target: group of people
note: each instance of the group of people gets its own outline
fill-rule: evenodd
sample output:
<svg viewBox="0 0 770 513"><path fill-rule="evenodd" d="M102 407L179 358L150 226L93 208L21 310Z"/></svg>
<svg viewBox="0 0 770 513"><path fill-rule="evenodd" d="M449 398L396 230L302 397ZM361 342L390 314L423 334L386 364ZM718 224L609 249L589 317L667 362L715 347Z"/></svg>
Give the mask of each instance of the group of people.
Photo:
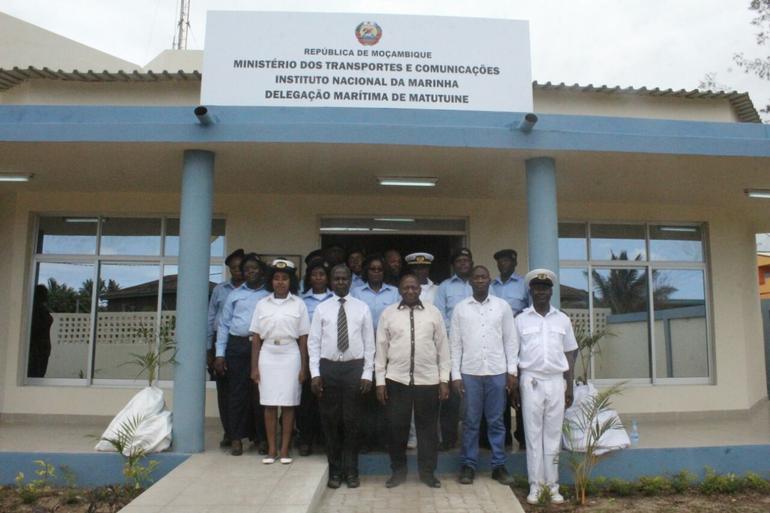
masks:
<svg viewBox="0 0 770 513"><path fill-rule="evenodd" d="M462 425L460 483L472 484L478 464L480 435L484 430L491 453L492 478L506 485L512 481L505 465L506 435L510 436L510 410L516 408L517 440L526 451L530 487L529 502L536 502L543 487L548 487L553 502L564 501L558 492L558 457L563 413L572 403L572 376L577 345L569 318L550 303L557 276L549 269L535 269L524 277L516 273L517 253L510 248L494 254L500 275L493 279L487 267L474 265L470 249L456 249L451 256L452 276L437 286L429 278L433 255L420 252L403 257L393 249L380 256L333 246L307 255L302 293L294 262L280 258L267 265L255 254L237 250L225 259L232 278L214 287L209 308L209 369L217 384L219 409L224 431L222 443L234 455L242 455L244 438L256 442L265 464L291 464L291 437L297 427L300 455L310 454L314 446L324 442L330 468L328 487L359 487L358 453L385 440L393 471L385 486L392 489L405 481L410 430L416 432L419 479L431 488L442 486L435 474L438 452L456 446L462 410ZM279 421L281 425L280 449L276 440Z"/></svg>

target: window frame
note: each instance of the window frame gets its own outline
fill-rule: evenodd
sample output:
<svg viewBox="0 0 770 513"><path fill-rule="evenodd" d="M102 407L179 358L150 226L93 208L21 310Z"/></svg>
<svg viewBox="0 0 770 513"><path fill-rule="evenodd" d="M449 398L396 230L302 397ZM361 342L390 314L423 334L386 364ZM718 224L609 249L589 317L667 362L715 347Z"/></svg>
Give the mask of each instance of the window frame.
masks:
<svg viewBox="0 0 770 513"><path fill-rule="evenodd" d="M34 290L37 284L37 268L40 263L86 263L93 264L93 283L98 283L102 265L114 263L150 264L157 266L159 273L158 294L156 300L156 309L155 330L160 329L163 303L164 269L168 265L179 266L179 256L166 256L167 219L179 219L179 213L137 213L125 214L121 213L103 214L63 212L36 212L32 214L31 231L31 255L24 314L25 315L22 345L23 351L20 360L19 381L21 385L36 386L108 387L117 388L134 388L146 386L145 378L133 379L95 378L93 374L96 346L95 338L98 313L98 287L93 287L91 299L91 312L87 366L85 378L31 378L27 376L27 371L29 356ZM101 255L102 222L103 218L157 218L161 220L160 235L160 255ZM37 253L37 235L42 217L92 217L98 219L96 238L96 253L92 255L43 253ZM210 257L209 267L221 267L223 277L228 272L225 263L226 254ZM227 250L228 225L226 215L213 214L212 221L219 220L224 221L223 249ZM173 380L159 380L156 385L163 389L173 389ZM207 380L205 388L215 388L215 383Z"/></svg>
<svg viewBox="0 0 770 513"><path fill-rule="evenodd" d="M588 274L588 286L589 330L594 333L593 274L594 268L639 268L647 272L647 295L648 319L647 323L650 378L595 378L595 354L590 357L590 380L598 386L608 386L623 382L630 386L691 385L713 385L717 382L714 356L713 293L711 282L708 222L666 221L639 221L617 220L607 221L601 220L591 221L571 219L559 219L559 223L583 224L586 228L586 260L559 260L559 268L585 270ZM704 377L668 378L657 377L656 353L653 271L658 270L699 270L703 272L704 282L704 298L706 317L706 356L708 376ZM591 227L598 224L640 225L644 226L646 259L642 260L593 260L591 252ZM697 226L701 231L702 236L701 240L703 257L702 261L650 260L650 225L664 225L672 226Z"/></svg>

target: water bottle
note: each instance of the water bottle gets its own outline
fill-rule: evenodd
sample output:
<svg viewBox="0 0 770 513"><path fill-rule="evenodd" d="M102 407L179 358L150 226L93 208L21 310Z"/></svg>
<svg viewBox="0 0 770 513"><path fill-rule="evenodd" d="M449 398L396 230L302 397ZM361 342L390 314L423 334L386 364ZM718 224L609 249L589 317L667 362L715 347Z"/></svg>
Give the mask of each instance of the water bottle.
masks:
<svg viewBox="0 0 770 513"><path fill-rule="evenodd" d="M632 426L630 434L630 442L632 446L638 446L639 442L639 434L637 420L633 418L632 422Z"/></svg>

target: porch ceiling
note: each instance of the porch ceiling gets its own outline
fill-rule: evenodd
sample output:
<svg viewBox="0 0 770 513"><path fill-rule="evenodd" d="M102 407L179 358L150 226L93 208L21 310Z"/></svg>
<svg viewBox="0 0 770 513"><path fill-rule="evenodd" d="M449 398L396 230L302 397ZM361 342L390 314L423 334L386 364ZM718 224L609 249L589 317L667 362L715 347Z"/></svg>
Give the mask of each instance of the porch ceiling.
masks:
<svg viewBox="0 0 770 513"><path fill-rule="evenodd" d="M359 144L275 143L217 143L197 147L216 151L215 189L217 193L268 193L376 194L466 198L506 198L521 200L526 198L525 159L546 154L519 150ZM654 202L738 206L748 201L741 191L748 187L770 187L768 159L759 158L659 155L654 154L550 151L556 162L560 201ZM9 143L0 143L0 172L34 172L34 179L27 184L0 183L0 193L28 191L97 192L179 192L183 150L191 146L172 143ZM432 176L438 178L438 186L432 189L385 188L377 184L377 176Z"/></svg>

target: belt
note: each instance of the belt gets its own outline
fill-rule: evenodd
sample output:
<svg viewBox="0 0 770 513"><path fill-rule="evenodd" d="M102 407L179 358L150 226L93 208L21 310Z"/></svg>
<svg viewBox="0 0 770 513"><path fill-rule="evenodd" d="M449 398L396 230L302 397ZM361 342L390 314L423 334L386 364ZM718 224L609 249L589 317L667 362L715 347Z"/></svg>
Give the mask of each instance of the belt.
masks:
<svg viewBox="0 0 770 513"><path fill-rule="evenodd" d="M297 344L295 339L268 339L263 342L264 344L273 345L288 345L293 343Z"/></svg>

